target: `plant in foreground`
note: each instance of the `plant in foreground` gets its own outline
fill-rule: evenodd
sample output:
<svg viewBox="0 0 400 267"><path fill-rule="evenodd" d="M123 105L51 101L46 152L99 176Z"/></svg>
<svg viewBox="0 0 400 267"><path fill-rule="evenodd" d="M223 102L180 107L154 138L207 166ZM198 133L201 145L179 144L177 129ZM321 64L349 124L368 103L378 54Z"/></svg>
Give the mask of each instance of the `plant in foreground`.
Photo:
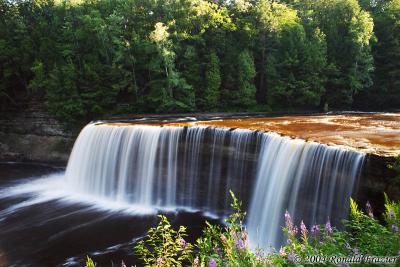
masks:
<svg viewBox="0 0 400 267"><path fill-rule="evenodd" d="M325 224L308 227L302 220L298 227L287 210L284 215L285 223L283 231L287 238L286 244L277 251L267 252L260 248L250 250L247 232L243 222L247 213L242 211L242 205L231 191L233 213L229 216L224 227L206 222L206 227L194 246L185 241L186 233L186 228L181 225L178 231L173 229L165 216L159 216L161 220L157 227L149 230L148 235L135 248L136 254L142 259L146 266L186 266L190 264L193 267L242 266L246 267L283 266L302 266L305 262L306 257L315 256L350 256L362 254L366 255L383 256L400 255L400 202L390 201L385 193L385 212L383 216L385 220L384 225L374 218L371 205L367 203L365 212L359 209L355 201L350 199L350 219L343 222L346 229L342 231L332 227L329 218ZM85 267L95 267L94 263L89 257ZM331 265L324 261L323 266Z"/></svg>
<svg viewBox="0 0 400 267"><path fill-rule="evenodd" d="M189 262L189 258L192 253L192 245L185 241L186 233L186 227L180 226L177 231L172 228L170 223L165 216L159 215L160 219L161 219L157 227L150 229L144 240L140 241L134 248L136 253L144 262L146 266L183 266L183 264Z"/></svg>
<svg viewBox="0 0 400 267"><path fill-rule="evenodd" d="M85 267L96 267L96 263L94 263L94 261L88 256L87 255L86 263Z"/></svg>

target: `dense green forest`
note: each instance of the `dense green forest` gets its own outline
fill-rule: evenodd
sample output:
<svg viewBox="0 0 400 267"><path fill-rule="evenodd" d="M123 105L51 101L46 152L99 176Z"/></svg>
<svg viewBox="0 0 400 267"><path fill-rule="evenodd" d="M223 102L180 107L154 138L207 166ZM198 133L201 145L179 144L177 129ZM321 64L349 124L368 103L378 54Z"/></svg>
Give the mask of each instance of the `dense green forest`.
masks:
<svg viewBox="0 0 400 267"><path fill-rule="evenodd" d="M190 0L85 0L80 1L38 0L0 0L0 109L11 109L33 99L43 101L50 112L70 123L83 122L99 116L143 112L314 110L328 107L332 109L387 109L400 107L400 0L385 1L381 0L242 0L220 1Z"/></svg>

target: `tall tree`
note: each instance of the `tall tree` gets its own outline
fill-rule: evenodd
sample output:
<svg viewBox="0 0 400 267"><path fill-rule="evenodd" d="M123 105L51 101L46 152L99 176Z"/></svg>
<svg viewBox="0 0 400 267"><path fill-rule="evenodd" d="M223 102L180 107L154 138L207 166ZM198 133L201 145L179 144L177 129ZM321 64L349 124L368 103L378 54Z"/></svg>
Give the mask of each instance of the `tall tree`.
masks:
<svg viewBox="0 0 400 267"><path fill-rule="evenodd" d="M313 12L311 13L314 21L318 24L322 31L326 35L327 47L328 73L328 78L323 102L327 102L331 106L338 108L350 107L356 95L361 91L369 87L372 83L371 74L373 70L373 63L370 44L373 34L373 22L369 13L361 9L357 0L334 0L330 1L322 0L317 0L313 2Z"/></svg>
<svg viewBox="0 0 400 267"><path fill-rule="evenodd" d="M374 10L375 32L377 40L374 44L373 49L373 53L375 62L374 85L367 99L372 105L380 109L391 108L398 108L400 105L400 0L392 0Z"/></svg>
<svg viewBox="0 0 400 267"><path fill-rule="evenodd" d="M234 96L233 103L238 107L250 108L256 104L255 96L256 90L254 83L254 79L256 72L253 58L251 54L247 49L238 54L237 63L237 91L234 92Z"/></svg>
<svg viewBox="0 0 400 267"><path fill-rule="evenodd" d="M209 57L209 61L206 67L205 80L206 78L206 88L204 93L205 107L208 110L217 110L220 99L220 88L221 84L220 69L220 62L218 56L215 51L212 51Z"/></svg>

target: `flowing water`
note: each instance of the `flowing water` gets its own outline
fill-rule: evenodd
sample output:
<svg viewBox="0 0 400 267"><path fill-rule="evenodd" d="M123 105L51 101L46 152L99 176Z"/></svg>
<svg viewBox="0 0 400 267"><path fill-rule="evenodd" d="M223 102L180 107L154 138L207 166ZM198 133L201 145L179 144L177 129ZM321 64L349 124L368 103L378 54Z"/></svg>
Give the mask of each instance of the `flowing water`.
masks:
<svg viewBox="0 0 400 267"><path fill-rule="evenodd" d="M246 158L251 157L250 152L256 153L259 141L263 134L246 130L227 130L201 127L197 128L174 127L128 126L88 125L82 132L78 138L71 154L66 173L66 181L71 190L122 205L129 205L144 209L156 208L173 210L177 208L207 211L217 216L226 214L230 208L229 190L236 192L238 196L243 198L249 194L251 183L255 174L256 158L251 161Z"/></svg>
<svg viewBox="0 0 400 267"><path fill-rule="evenodd" d="M257 245L266 248L270 246L277 248L282 244L282 235L279 230L284 225L283 214L286 208L296 223L302 220L308 225L325 222L329 219L337 226L342 218L346 218L349 205L349 200L357 181L364 159L364 155L351 151L338 149L315 143L269 135L262 140L262 148L259 160L256 182L249 212L248 228L251 240Z"/></svg>
<svg viewBox="0 0 400 267"><path fill-rule="evenodd" d="M86 255L90 255L95 259L99 266L119 266L123 259L128 266L140 266L140 261L134 256L133 249L135 242L144 236L148 229L158 224L157 210L140 210L127 205L118 205L112 202L82 195L69 189L64 179L65 175L64 170L38 165L14 164L0 164L0 267L24 267L85 266L84 262ZM218 224L218 222L199 213L190 213L181 211L167 212L161 212L166 215L174 226L187 225L191 237L188 241L193 242L195 237L199 235L205 226L204 219Z"/></svg>
<svg viewBox="0 0 400 267"><path fill-rule="evenodd" d="M364 154L301 140L288 138L272 133L267 133L238 129L231 130L200 127L180 127L89 125L82 132L73 150L66 174L66 178L71 189L86 195L91 195L114 202L135 205L145 208L157 207L171 209L179 208L207 211L218 216L224 216L229 210L229 190L233 191L248 205L248 230L254 245L266 248L270 246L277 247L282 243L281 229L284 211L288 209L296 221L302 219L307 223L322 223L330 217L334 224L346 217L348 204L363 163Z"/></svg>
<svg viewBox="0 0 400 267"><path fill-rule="evenodd" d="M349 198L356 187L364 159L364 154L345 149L284 137L274 133L235 129L227 129L204 127L192 127L103 124L90 124L83 129L75 144L66 170L39 177L26 177L22 180L1 180L0 209L0 266L8 266L17 263L21 266L52 266L57 265L76 266L86 253L106 255L131 249L135 241L157 222L155 215L161 211L171 212L173 221L191 225L194 233L198 233L205 216L209 218L223 218L230 213L230 189L244 202L244 207L248 212L247 226L253 247L260 246L267 249L271 247L279 248L282 242L283 213L287 208L297 223L302 219L307 223L324 223L329 217L333 224L346 217ZM132 253L116 253L121 259ZM33 260L26 264L27 259Z"/></svg>

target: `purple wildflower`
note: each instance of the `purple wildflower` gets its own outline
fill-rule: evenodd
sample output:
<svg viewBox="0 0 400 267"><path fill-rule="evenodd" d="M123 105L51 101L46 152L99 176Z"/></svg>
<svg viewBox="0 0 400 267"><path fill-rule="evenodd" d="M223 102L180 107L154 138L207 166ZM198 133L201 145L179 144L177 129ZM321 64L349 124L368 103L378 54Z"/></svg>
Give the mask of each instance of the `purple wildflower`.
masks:
<svg viewBox="0 0 400 267"><path fill-rule="evenodd" d="M235 248L241 250L245 248L245 245L243 240L242 239L238 239L234 241L234 244Z"/></svg>
<svg viewBox="0 0 400 267"><path fill-rule="evenodd" d="M294 262L296 258L296 255L293 253L289 253L288 256L288 260L292 262Z"/></svg>
<svg viewBox="0 0 400 267"><path fill-rule="evenodd" d="M325 225L325 230L328 234L332 234L333 230L330 222L329 219Z"/></svg>
<svg viewBox="0 0 400 267"><path fill-rule="evenodd" d="M367 211L372 209L372 207L369 201L366 202L366 207Z"/></svg>
<svg viewBox="0 0 400 267"><path fill-rule="evenodd" d="M192 267L198 267L199 265L199 259L200 258L196 257L193 262L193 263Z"/></svg>
<svg viewBox="0 0 400 267"><path fill-rule="evenodd" d="M163 260L161 256L157 258L156 262L159 267L162 263L163 261Z"/></svg>
<svg viewBox="0 0 400 267"><path fill-rule="evenodd" d="M247 233L243 232L239 232L241 233L233 233L232 235L234 239L234 248L237 249L241 250L247 248L248 246L248 238Z"/></svg>
<svg viewBox="0 0 400 267"><path fill-rule="evenodd" d="M264 257L264 253L261 249L257 249L255 253L255 256L259 259L263 259Z"/></svg>
<svg viewBox="0 0 400 267"><path fill-rule="evenodd" d="M296 226L294 226L292 231L294 235L297 235L298 231L298 227Z"/></svg>
<svg viewBox="0 0 400 267"><path fill-rule="evenodd" d="M302 220L301 222L300 228L301 230L301 234L304 236L306 236L308 233L307 227L306 226Z"/></svg>
<svg viewBox="0 0 400 267"><path fill-rule="evenodd" d="M248 235L246 231L244 231L241 233L242 239L244 242L245 247L247 248L249 245L249 240Z"/></svg>
<svg viewBox="0 0 400 267"><path fill-rule="evenodd" d="M366 210L369 216L373 218L374 216L373 217L372 207L369 201L367 201L366 206Z"/></svg>
<svg viewBox="0 0 400 267"><path fill-rule="evenodd" d="M209 267L216 267L217 266L216 262L212 257L209 261Z"/></svg>
<svg viewBox="0 0 400 267"><path fill-rule="evenodd" d="M221 241L225 243L227 240L226 236L223 234L221 234L220 237Z"/></svg>
<svg viewBox="0 0 400 267"><path fill-rule="evenodd" d="M298 228L295 226L294 225L291 217L288 211L286 209L285 214L285 222L288 232L289 235L291 235L295 236L298 232Z"/></svg>
<svg viewBox="0 0 400 267"><path fill-rule="evenodd" d="M291 217L288 211L287 209L285 212L285 218L286 226L289 226L287 225L292 223L292 221Z"/></svg>
<svg viewBox="0 0 400 267"><path fill-rule="evenodd" d="M187 247L187 243L182 237L179 242L180 242L180 246L184 249Z"/></svg>
<svg viewBox="0 0 400 267"><path fill-rule="evenodd" d="M282 256L286 256L286 253L283 247L281 247L279 251L279 255Z"/></svg>
<svg viewBox="0 0 400 267"><path fill-rule="evenodd" d="M311 228L311 233L313 236L317 236L319 232L319 228L318 225L313 225Z"/></svg>
<svg viewBox="0 0 400 267"><path fill-rule="evenodd" d="M352 249L354 250L353 251L354 255L359 255L359 251L357 247L356 247Z"/></svg>
<svg viewBox="0 0 400 267"><path fill-rule="evenodd" d="M393 232L396 233L400 230L399 229L397 225L396 224L392 224L392 226L391 227Z"/></svg>
<svg viewBox="0 0 400 267"><path fill-rule="evenodd" d="M346 243L345 248L349 250L351 250L351 248L350 244Z"/></svg>

